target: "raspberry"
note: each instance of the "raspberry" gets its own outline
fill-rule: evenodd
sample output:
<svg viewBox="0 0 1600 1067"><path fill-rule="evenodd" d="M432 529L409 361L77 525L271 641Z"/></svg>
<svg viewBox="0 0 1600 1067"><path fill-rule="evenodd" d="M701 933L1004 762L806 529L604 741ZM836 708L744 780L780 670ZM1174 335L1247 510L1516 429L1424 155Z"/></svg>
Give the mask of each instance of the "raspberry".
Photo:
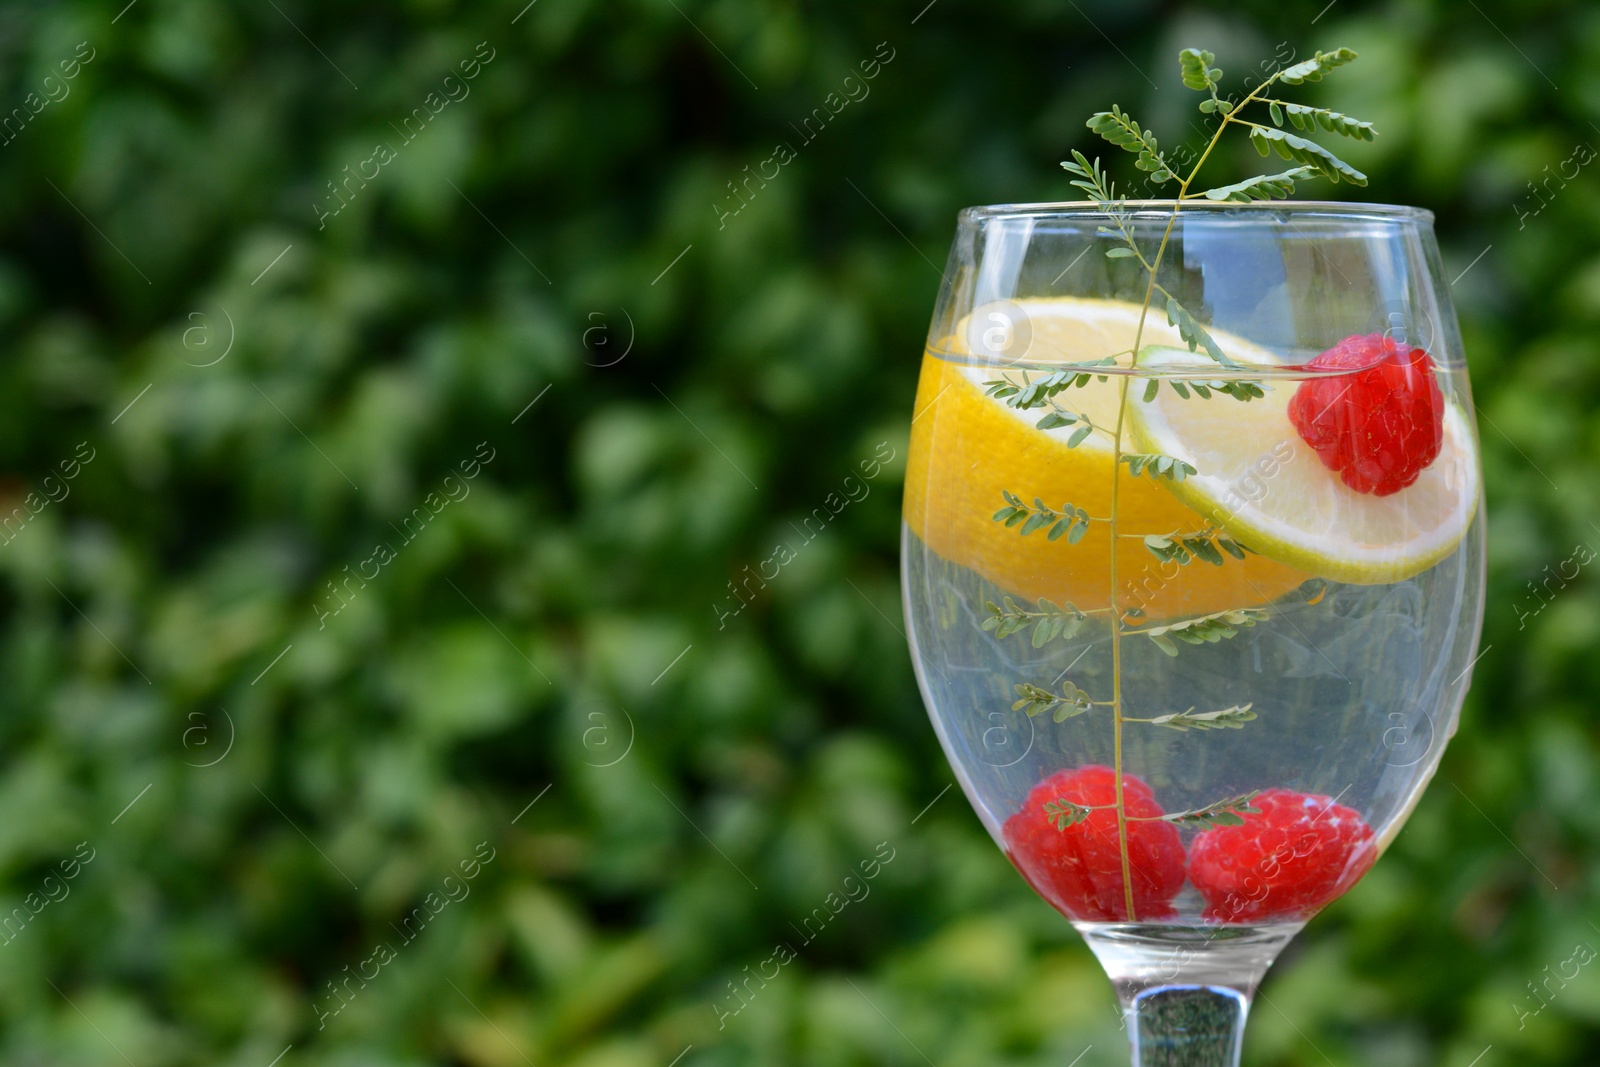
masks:
<svg viewBox="0 0 1600 1067"><path fill-rule="evenodd" d="M1197 836L1190 849L1189 877L1207 902L1206 918L1228 922L1306 918L1352 886L1369 869L1376 856L1372 831L1355 810L1336 804L1331 798L1274 788L1260 794L1253 803L1260 813L1243 815L1244 825L1213 827Z"/></svg>
<svg viewBox="0 0 1600 1067"><path fill-rule="evenodd" d="M1288 414L1302 438L1312 447L1327 468L1339 474L1347 487L1383 497L1410 485L1440 453L1443 435L1443 396L1433 372L1434 363L1425 351L1380 334L1350 336L1308 362L1311 368L1363 368L1350 373L1320 375L1302 382L1289 403Z"/></svg>
<svg viewBox="0 0 1600 1067"><path fill-rule="evenodd" d="M1128 920L1116 819L1115 804L1115 771L1103 766L1094 765L1055 773L1035 785L1018 811L1004 823L1003 834L1012 862L1040 895L1070 918L1091 921L1123 921ZM1159 819L1164 813L1146 782L1124 774L1124 795L1135 920L1170 918L1175 914L1170 902L1184 883L1184 852L1177 829ZM1081 821L1062 830L1053 823L1044 806L1059 799L1096 809Z"/></svg>

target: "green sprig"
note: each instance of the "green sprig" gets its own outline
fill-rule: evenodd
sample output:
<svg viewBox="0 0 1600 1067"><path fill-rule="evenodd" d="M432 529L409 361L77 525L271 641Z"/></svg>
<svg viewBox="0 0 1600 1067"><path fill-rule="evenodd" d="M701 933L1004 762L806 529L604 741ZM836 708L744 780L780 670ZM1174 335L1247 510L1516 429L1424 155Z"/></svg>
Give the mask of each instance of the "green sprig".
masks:
<svg viewBox="0 0 1600 1067"><path fill-rule="evenodd" d="M1020 526L1020 534L1026 536L1038 529L1048 526L1047 539L1053 541L1065 536L1069 544L1076 544L1087 531L1091 518L1085 510L1066 502L1059 510L1050 508L1036 496L1031 507L1014 494L1002 489L1002 496L1006 504L993 515L993 520L1004 523L1008 528Z"/></svg>
<svg viewBox="0 0 1600 1067"><path fill-rule="evenodd" d="M1070 681L1065 681L1060 696L1030 683L1017 683L1014 689L1019 698L1012 706L1013 711L1025 711L1030 718L1047 712L1051 713L1054 722L1059 723L1092 710L1094 703L1084 691Z"/></svg>
<svg viewBox="0 0 1600 1067"><path fill-rule="evenodd" d="M1316 52L1312 58L1283 69L1275 76L1277 80L1290 85L1298 85L1306 81L1319 81L1325 73L1339 66L1345 65L1357 58L1357 53L1350 49L1342 47L1328 53ZM1274 79L1269 79L1267 85Z"/></svg>
<svg viewBox="0 0 1600 1067"><path fill-rule="evenodd" d="M1078 633L1088 616L1069 602L1060 607L1047 598L1038 598L1038 611L1030 611L1019 607L1011 597L1003 597L1003 608L991 601L985 603L990 615L979 624L982 630L994 633L997 639L1003 639L1033 626L1032 644L1036 649L1057 638L1070 638Z"/></svg>
<svg viewBox="0 0 1600 1067"><path fill-rule="evenodd" d="M1186 48L1179 53L1182 82L1186 87L1200 91L1209 91L1214 97L1216 88L1223 75L1222 70L1211 67L1215 59L1213 52Z"/></svg>
<svg viewBox="0 0 1600 1067"><path fill-rule="evenodd" d="M1359 186L1367 185L1366 176L1319 144L1280 129L1250 123L1250 139L1262 156L1270 155L1275 150L1282 158L1297 162L1336 183L1342 179Z"/></svg>
<svg viewBox="0 0 1600 1067"><path fill-rule="evenodd" d="M1117 356L1113 355L1097 360L1071 363L1036 378L1031 378L1027 371L1021 371L1021 382L1007 378L995 379L984 382L986 396L1004 400L1009 407L1025 410L1046 405L1058 394L1071 388L1082 388L1098 376L1102 382L1107 376L1096 374L1094 369L1116 365Z"/></svg>
<svg viewBox="0 0 1600 1067"><path fill-rule="evenodd" d="M1373 123L1361 121L1339 112L1309 106L1273 100L1268 102L1270 115L1274 124L1281 127L1285 119L1297 129L1314 132L1319 127L1327 131L1360 140L1373 141L1377 135Z"/></svg>
<svg viewBox="0 0 1600 1067"><path fill-rule="evenodd" d="M1078 177L1068 183L1088 194L1091 199L1100 204L1109 204L1118 200L1114 185L1103 170L1098 158L1090 160L1081 151L1074 149L1071 153L1074 159L1060 163L1062 167Z"/></svg>
<svg viewBox="0 0 1600 1067"><path fill-rule="evenodd" d="M1153 401L1158 394L1161 382L1166 381L1171 389L1183 399L1190 399L1192 394L1206 400L1215 392L1230 396L1242 402L1260 398L1271 388L1258 380L1236 379L1209 379L1152 377L1146 384L1143 399L1146 404ZM1137 354L1137 360L1147 367L1164 359L1178 367L1186 367L1185 357L1189 354L1185 349L1164 345L1151 344L1140 347Z"/></svg>
<svg viewBox="0 0 1600 1067"><path fill-rule="evenodd" d="M1220 567L1225 561L1223 552L1242 561L1250 550L1219 531L1209 529L1193 535L1164 536L1152 535L1143 538L1146 548L1161 562L1172 561L1185 566L1196 558Z"/></svg>
<svg viewBox="0 0 1600 1067"><path fill-rule="evenodd" d="M1078 804L1063 798L1046 802L1043 807L1047 820L1059 830L1064 831L1086 820L1095 808Z"/></svg>
<svg viewBox="0 0 1600 1067"><path fill-rule="evenodd" d="M1198 473L1197 468L1186 462L1171 456L1158 454L1126 453L1120 457L1122 462L1128 464L1130 476L1145 475L1152 478L1161 477L1174 482L1181 482L1188 477Z"/></svg>
<svg viewBox="0 0 1600 1067"><path fill-rule="evenodd" d="M1243 629L1252 627L1270 616L1265 609L1239 608L1136 631L1144 634L1169 656L1178 656L1178 641L1193 645L1213 643L1236 636Z"/></svg>
<svg viewBox="0 0 1600 1067"><path fill-rule="evenodd" d="M1087 124L1090 129L1114 145L1121 147L1137 156L1135 164L1137 168L1150 174L1151 180L1160 183L1176 180L1177 176L1162 154L1155 136L1142 128L1134 119L1114 104L1110 111L1097 113L1088 120Z"/></svg>
<svg viewBox="0 0 1600 1067"><path fill-rule="evenodd" d="M1169 324L1175 326L1191 352L1196 351L1198 347L1203 347L1208 355L1221 366L1231 369L1239 369L1239 364L1229 358L1210 335L1175 298L1169 296L1166 307Z"/></svg>
<svg viewBox="0 0 1600 1067"><path fill-rule="evenodd" d="M1235 380L1212 380L1168 379L1168 385L1179 397L1186 400L1190 398L1191 392L1202 399L1209 399L1212 392L1217 392L1243 402L1264 397L1266 388L1257 381ZM1146 402L1154 398L1147 388Z"/></svg>
<svg viewBox="0 0 1600 1067"><path fill-rule="evenodd" d="M1158 291L1165 300L1165 315L1191 353L1202 353L1221 368L1240 370L1200 321L1159 280L1182 201L1201 197L1228 204L1292 197L1299 182L1318 176L1365 186L1366 176L1305 134L1325 132L1363 142L1376 138L1373 124L1333 110L1269 97L1270 86L1311 83L1357 58L1351 49L1339 48L1277 71L1238 102L1218 94L1223 75L1210 51L1188 48L1179 53L1180 74L1185 87L1204 94L1199 111L1220 117L1208 144L1181 179L1153 133L1116 105L1091 117L1086 124L1096 135L1136 156L1135 166L1155 184L1177 181L1176 203L1158 245L1148 255L1135 238L1125 204L1100 162L1075 149L1063 164L1072 185L1092 199L1107 216L1098 233L1121 239L1105 252L1109 260L1135 260L1148 276L1133 352L1107 358L1105 366L1128 354L1128 369L1136 369L1161 346L1140 347L1147 316ZM1172 455L1123 452L1122 426L1128 395L1123 385L1116 431L1095 427L1084 414L1060 407L1056 395L1102 376L1078 367L1060 369L1035 380L989 382L988 394L1018 408L1050 407L1037 424L1044 429L1077 426L1068 443L1079 443L1097 428L1110 434L1118 473L1125 462L1130 477L1144 476L1179 483L1199 472L1192 464ZM1143 633L1168 656L1177 656L1181 644L1196 646L1228 640L1269 617L1265 608L1238 608L1141 629L1126 621L1143 612L1118 613L1114 555L1110 608L1114 651L1121 636ZM1261 155L1277 154L1297 166L1197 192L1190 188L1229 124L1245 129ZM1201 807L1154 817L1128 817L1118 789L1117 809L1125 910L1131 920L1136 913L1125 824L1157 818L1180 827L1238 826L1257 811L1254 791ZM982 628L1003 637L1033 626L1035 647L1079 630L1087 615L1070 604L1063 608L1041 598L1038 611L1021 609L1007 596L1003 608L992 603ZM1111 711L1117 734L1115 774L1123 775L1120 731L1123 722L1138 722L1182 732L1240 728L1257 718L1250 703L1201 712L1194 709L1146 718L1124 718L1119 666ZM1197 558L1221 566L1229 555L1241 561L1249 550L1213 527L1199 533L1144 537L1145 546L1157 559L1186 565ZM1050 539L1080 537L1090 518L1072 504L1053 510L1036 497L1031 507L1009 492L994 519L1027 534L1048 527ZM1208 400L1220 393L1244 402L1263 397L1267 387L1257 381L1157 376L1145 384L1144 402L1156 400L1163 380L1182 399ZM1057 722L1089 712L1096 703L1069 681L1060 694L1030 683L1017 683L1015 708L1033 716L1050 712ZM1043 805L1047 819L1061 831L1081 823L1096 809L1061 797ZM1310 583L1300 591L1307 604L1320 601L1327 587ZM1251 106L1265 107L1271 126L1242 116ZM1115 502L1109 520L1114 547L1118 536Z"/></svg>
<svg viewBox="0 0 1600 1067"><path fill-rule="evenodd" d="M1174 825L1184 827L1200 827L1237 826L1245 824L1244 814L1259 814L1261 810L1253 805L1253 801L1259 794L1259 790L1252 790L1202 807L1163 815L1159 819Z"/></svg>
<svg viewBox="0 0 1600 1067"><path fill-rule="evenodd" d="M1183 712L1173 713L1139 721L1184 732L1191 730L1206 731L1224 729L1242 729L1244 724L1257 718L1256 714L1251 710L1252 704L1248 703L1214 711L1196 712L1192 707Z"/></svg>
<svg viewBox="0 0 1600 1067"><path fill-rule="evenodd" d="M1309 167L1298 167L1276 174L1258 175L1240 182L1207 190L1203 195L1209 200L1243 202L1258 200L1283 199L1292 196L1295 190L1295 181L1317 176L1317 171Z"/></svg>
<svg viewBox="0 0 1600 1067"><path fill-rule="evenodd" d="M1078 427L1067 438L1066 443L1069 448L1076 448L1097 428L1088 415L1081 412L1072 412L1060 407L1055 401L1051 400L1051 404L1054 409L1041 417L1034 425L1040 430L1050 430L1074 425Z"/></svg>

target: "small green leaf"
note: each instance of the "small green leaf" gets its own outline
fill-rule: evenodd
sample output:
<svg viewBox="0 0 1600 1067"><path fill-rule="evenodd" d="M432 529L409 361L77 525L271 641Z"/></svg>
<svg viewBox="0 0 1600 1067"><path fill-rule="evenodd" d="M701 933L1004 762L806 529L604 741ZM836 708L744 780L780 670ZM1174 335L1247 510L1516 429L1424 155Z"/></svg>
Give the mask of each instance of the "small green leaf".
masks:
<svg viewBox="0 0 1600 1067"><path fill-rule="evenodd" d="M1047 820L1059 830L1064 831L1086 820L1093 809L1072 802L1063 797L1043 805Z"/></svg>
<svg viewBox="0 0 1600 1067"><path fill-rule="evenodd" d="M1214 53L1186 47L1180 53L1180 67L1183 84L1188 88L1199 91L1207 91L1213 83L1209 75L1210 65L1215 59Z"/></svg>
<svg viewBox="0 0 1600 1067"><path fill-rule="evenodd" d="M1159 391L1160 380L1156 378L1151 378L1148 383L1143 394L1143 402L1148 403L1152 402L1156 397Z"/></svg>
<svg viewBox="0 0 1600 1067"><path fill-rule="evenodd" d="M1253 200L1265 200L1291 197L1295 190L1294 181L1315 176L1319 172L1309 167L1298 167L1282 173L1256 176L1234 184L1207 190L1204 195L1210 200L1245 202Z"/></svg>
<svg viewBox="0 0 1600 1067"><path fill-rule="evenodd" d="M1159 183L1175 180L1176 175L1166 161L1153 134L1141 128L1137 122L1114 104L1109 112L1096 113L1085 123L1089 128L1111 143L1137 155L1135 167L1150 174L1152 181Z"/></svg>
<svg viewBox="0 0 1600 1067"><path fill-rule="evenodd" d="M1141 631L1170 655L1176 655L1178 650L1172 639L1193 645L1213 643L1236 636L1240 629L1251 627L1269 616L1265 609L1244 608L1234 609L1154 627Z"/></svg>
<svg viewBox="0 0 1600 1067"><path fill-rule="evenodd" d="M1019 698L1012 706L1013 711L1024 711L1030 717L1049 712L1055 722L1059 723L1092 710L1093 702L1085 692L1070 681L1066 681L1059 696L1041 687L1026 682L1015 684L1014 689ZM1043 643L1035 637L1035 647L1041 647Z"/></svg>
<svg viewBox="0 0 1600 1067"><path fill-rule="evenodd" d="M1286 68L1278 74L1278 79L1285 84L1297 85L1307 81L1319 81L1326 72L1350 62L1357 58L1357 53L1347 48L1340 48L1328 53L1318 52L1310 59Z"/></svg>
<svg viewBox="0 0 1600 1067"><path fill-rule="evenodd" d="M1228 798L1200 808L1166 814L1160 817L1163 821L1180 826L1236 826L1245 824L1244 814L1260 814L1259 809L1254 806L1253 801L1260 791L1251 792Z"/></svg>
<svg viewBox="0 0 1600 1067"><path fill-rule="evenodd" d="M1021 382L1007 378L984 382L987 395L1006 400L1007 407L1026 409L1046 405L1058 394L1070 388L1081 388L1093 378L1093 371L1084 369L1116 365L1118 356L1113 355L1096 360L1066 364L1060 369L1036 378L1030 378L1028 372L1021 372Z"/></svg>
<svg viewBox="0 0 1600 1067"><path fill-rule="evenodd" d="M1091 161L1079 151L1073 150L1073 161L1062 161L1062 167L1070 173L1078 176L1069 183L1082 190L1098 203L1109 204L1117 199L1114 184L1108 180L1101 168L1098 158Z"/></svg>
<svg viewBox="0 0 1600 1067"><path fill-rule="evenodd" d="M1215 711L1196 713L1193 707L1183 712L1159 716L1146 720L1152 725L1160 726L1183 732L1191 730L1206 731L1228 729L1242 729L1245 723L1256 720L1257 716L1252 710L1253 704L1245 704Z"/></svg>
<svg viewBox="0 0 1600 1067"><path fill-rule="evenodd" d="M1365 122L1336 111L1297 104L1285 104L1284 108L1292 125L1301 130L1315 131L1319 127L1326 131L1360 140L1371 141L1376 137L1376 130L1372 122Z"/></svg>
<svg viewBox="0 0 1600 1067"><path fill-rule="evenodd" d="M1169 323L1175 326L1191 351L1196 351L1197 347L1203 347L1208 355L1220 365L1230 369L1239 369L1240 365L1230 359L1206 330L1174 299L1169 297L1166 307Z"/></svg>
<svg viewBox="0 0 1600 1067"><path fill-rule="evenodd" d="M1197 473L1196 468L1184 461L1168 456L1132 453L1123 455L1120 459L1128 464L1131 477L1146 474L1151 477L1164 477L1177 483Z"/></svg>
<svg viewBox="0 0 1600 1067"><path fill-rule="evenodd" d="M1283 130L1255 127L1251 131L1251 137L1259 149L1265 145L1276 150L1283 158L1292 160L1312 169L1336 183L1342 179L1359 186L1367 185L1366 176L1319 144Z"/></svg>
<svg viewBox="0 0 1600 1067"><path fill-rule="evenodd" d="M1130 258L1136 255L1135 251L1131 248L1127 247L1114 247L1106 251L1106 257L1114 259L1119 258Z"/></svg>
<svg viewBox="0 0 1600 1067"><path fill-rule="evenodd" d="M1037 611L1029 611L1018 606L1011 597L1004 597L1002 607L988 601L986 605L989 616L980 622L980 629L994 632L997 639L1003 639L1030 627L1034 627L1033 641L1036 648L1056 638L1075 636L1087 616L1069 603L1059 607L1046 598L1040 598ZM1079 509L1073 509L1074 514L1087 522L1087 515Z"/></svg>

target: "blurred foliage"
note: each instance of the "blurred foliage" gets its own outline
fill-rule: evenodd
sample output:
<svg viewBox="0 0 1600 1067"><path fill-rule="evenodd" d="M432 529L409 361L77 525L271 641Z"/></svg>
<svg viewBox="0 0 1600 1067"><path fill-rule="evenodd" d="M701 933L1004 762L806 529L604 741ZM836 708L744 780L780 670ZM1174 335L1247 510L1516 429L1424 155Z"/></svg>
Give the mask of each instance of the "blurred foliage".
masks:
<svg viewBox="0 0 1600 1067"><path fill-rule="evenodd" d="M0 937L0 1057L6 1064L265 1065L343 1065L1124 1064L1111 990L1072 931L1015 877L959 796L921 709L897 615L898 488L919 350L957 207L1069 196L1058 160L1089 141L1082 118L1118 100L1174 142L1189 131L1175 52L1201 44L1235 80L1284 50L1352 45L1363 61L1311 96L1379 124L1377 142L1348 146L1376 198L1435 209L1479 394L1492 519L1486 649L1459 736L1398 845L1362 886L1313 923L1267 983L1247 1047L1254 1065L1591 1064L1600 1030L1600 972L1588 967L1519 1025L1535 984L1600 935L1592 891L1600 832L1593 702L1600 693L1600 588L1589 573L1533 596L1579 542L1599 545L1600 200L1594 168L1549 181L1579 145L1600 146L1600 9L1552 0L987 4L966 0L884 5L686 0L343 4L113 0L0 7L0 103L13 119L0 155L0 512L56 496L0 547L0 876L11 924ZM897 457L735 616L732 592L885 441ZM809 945L796 928L885 842L894 857ZM893 56L808 144L795 129L873 57ZM797 955L732 1018L732 990L787 941ZM763 168L782 141L797 152L742 208L729 184ZM1249 174L1247 145L1217 180ZM481 841L495 858L462 881ZM469 82L459 64L493 52Z"/></svg>

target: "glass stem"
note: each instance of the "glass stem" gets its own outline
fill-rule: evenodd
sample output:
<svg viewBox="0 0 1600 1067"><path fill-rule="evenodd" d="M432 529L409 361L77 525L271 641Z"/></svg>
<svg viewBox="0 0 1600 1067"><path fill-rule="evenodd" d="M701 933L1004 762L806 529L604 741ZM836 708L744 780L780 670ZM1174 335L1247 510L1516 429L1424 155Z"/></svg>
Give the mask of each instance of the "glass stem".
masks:
<svg viewBox="0 0 1600 1067"><path fill-rule="evenodd" d="M1270 926L1226 925L1191 927L1160 924L1077 924L1111 979L1123 1009L1125 1024L1133 1049L1133 1067L1238 1067L1244 1025L1255 991L1274 959L1302 926L1298 923Z"/></svg>
<svg viewBox="0 0 1600 1067"><path fill-rule="evenodd" d="M1243 992L1229 987L1196 985L1167 985L1151 987L1135 995L1124 1009L1133 1050L1133 1067L1238 1067L1250 998Z"/></svg>

